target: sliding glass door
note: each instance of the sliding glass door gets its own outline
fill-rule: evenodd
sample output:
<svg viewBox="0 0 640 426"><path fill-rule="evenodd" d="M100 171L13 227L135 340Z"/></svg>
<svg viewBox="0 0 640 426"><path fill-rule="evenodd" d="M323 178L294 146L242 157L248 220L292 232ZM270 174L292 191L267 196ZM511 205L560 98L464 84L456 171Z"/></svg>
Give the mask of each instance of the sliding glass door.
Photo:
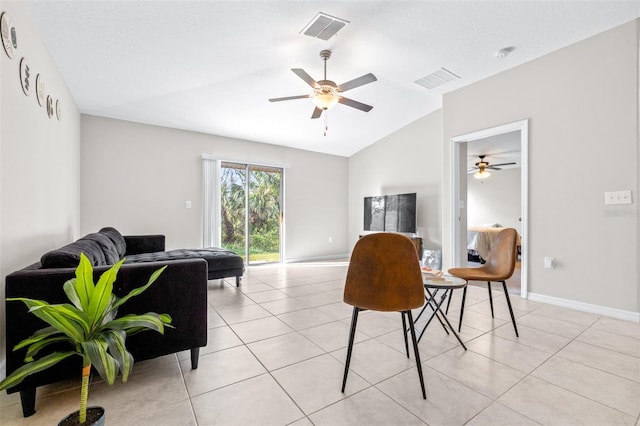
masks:
<svg viewBox="0 0 640 426"><path fill-rule="evenodd" d="M282 169L272 167L224 162L221 165L221 234L222 246L237 253L243 257L248 264L275 262L281 261L282 189Z"/></svg>

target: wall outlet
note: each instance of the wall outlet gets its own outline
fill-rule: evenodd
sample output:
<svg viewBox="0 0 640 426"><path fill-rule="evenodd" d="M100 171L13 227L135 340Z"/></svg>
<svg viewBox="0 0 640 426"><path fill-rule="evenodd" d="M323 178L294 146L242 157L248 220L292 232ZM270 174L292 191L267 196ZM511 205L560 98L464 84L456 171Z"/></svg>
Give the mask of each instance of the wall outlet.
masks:
<svg viewBox="0 0 640 426"><path fill-rule="evenodd" d="M554 269L555 265L555 259L552 257L544 257L544 268L547 269Z"/></svg>
<svg viewBox="0 0 640 426"><path fill-rule="evenodd" d="M192 206L191 201L185 201L185 207L186 209L190 209Z"/></svg>
<svg viewBox="0 0 640 426"><path fill-rule="evenodd" d="M333 242L333 238L332 237L328 237L328 243L332 243Z"/></svg>
<svg viewBox="0 0 640 426"><path fill-rule="evenodd" d="M632 202L631 194L631 190L626 190L622 191L605 192L605 205L618 204L631 204Z"/></svg>

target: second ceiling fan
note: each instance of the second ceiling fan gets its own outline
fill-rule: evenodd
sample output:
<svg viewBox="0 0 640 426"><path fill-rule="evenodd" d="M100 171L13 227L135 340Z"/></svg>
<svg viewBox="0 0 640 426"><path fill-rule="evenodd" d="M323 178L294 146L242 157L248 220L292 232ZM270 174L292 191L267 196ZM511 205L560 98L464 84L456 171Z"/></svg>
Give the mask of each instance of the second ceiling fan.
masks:
<svg viewBox="0 0 640 426"><path fill-rule="evenodd" d="M324 75L323 80L315 81L307 72L300 68L294 68L291 70L313 88L313 93L305 95L301 95L269 99L270 102L275 102L307 98L311 98L315 105L311 118L316 119L320 117L324 111L338 103L366 112L370 111L374 107L340 95L344 92L378 80L373 74L369 73L339 85L332 81L327 79L327 61L331 55L331 50L322 50L319 55L324 62Z"/></svg>
<svg viewBox="0 0 640 426"><path fill-rule="evenodd" d="M501 170L500 166L514 165L517 163L513 162L503 163L490 165L490 163L484 160L487 155L479 155L480 161L475 163L475 166L468 168L468 172L472 172L476 169L478 171L474 174L474 178L479 179L483 179L488 177L492 174L487 171L488 169L493 170Z"/></svg>
<svg viewBox="0 0 640 426"><path fill-rule="evenodd" d="M485 155L479 155L480 161L475 163L475 166L468 168L469 172L476 170L484 171L486 169L497 170L501 170L500 166L515 165L515 162L511 162L496 164L491 164L483 159L487 156Z"/></svg>

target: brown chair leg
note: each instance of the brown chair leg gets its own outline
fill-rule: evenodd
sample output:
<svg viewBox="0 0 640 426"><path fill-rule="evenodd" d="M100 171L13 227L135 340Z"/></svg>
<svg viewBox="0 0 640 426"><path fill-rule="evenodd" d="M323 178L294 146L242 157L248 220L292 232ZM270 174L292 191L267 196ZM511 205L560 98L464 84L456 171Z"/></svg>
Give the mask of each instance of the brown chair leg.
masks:
<svg viewBox="0 0 640 426"><path fill-rule="evenodd" d="M347 352L347 356L345 366L342 386L341 391L343 394L345 389L352 351L355 333L359 311L359 308L355 307L353 309L351 324L348 346Z"/></svg>
<svg viewBox="0 0 640 426"><path fill-rule="evenodd" d="M492 296L491 287L491 283L489 280L487 283L488 287L489 299L490 303L491 311L492 318L494 318L494 312Z"/></svg>
<svg viewBox="0 0 640 426"><path fill-rule="evenodd" d="M514 315L510 301L510 299L505 281L502 281L502 283L510 314L514 328L516 336L519 337L519 336Z"/></svg>
<svg viewBox="0 0 640 426"><path fill-rule="evenodd" d="M409 324L416 361L421 387L423 397L426 401L426 393L424 383L422 368L416 336L414 325L411 312L410 310L406 311L408 318Z"/></svg>

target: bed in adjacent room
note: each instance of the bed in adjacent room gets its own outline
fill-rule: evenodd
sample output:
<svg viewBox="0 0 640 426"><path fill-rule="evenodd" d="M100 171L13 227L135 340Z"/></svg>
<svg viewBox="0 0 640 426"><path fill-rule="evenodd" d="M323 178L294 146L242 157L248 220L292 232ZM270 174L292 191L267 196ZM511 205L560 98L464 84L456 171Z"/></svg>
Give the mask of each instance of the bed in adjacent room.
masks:
<svg viewBox="0 0 640 426"><path fill-rule="evenodd" d="M497 226L468 226L467 230L468 240L467 250L469 255L469 260L484 262L484 261L488 256L493 246L498 233L505 228ZM520 239L520 235L518 235L518 240ZM518 247L521 245L518 242Z"/></svg>

